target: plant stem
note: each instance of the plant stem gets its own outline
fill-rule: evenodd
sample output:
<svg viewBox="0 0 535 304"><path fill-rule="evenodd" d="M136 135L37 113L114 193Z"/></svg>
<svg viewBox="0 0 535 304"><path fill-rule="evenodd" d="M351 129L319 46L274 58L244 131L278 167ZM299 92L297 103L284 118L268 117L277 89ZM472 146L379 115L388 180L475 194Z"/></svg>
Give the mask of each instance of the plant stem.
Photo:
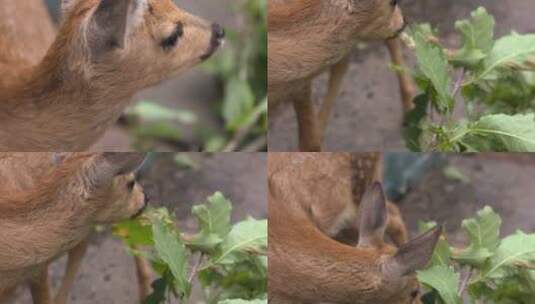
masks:
<svg viewBox="0 0 535 304"><path fill-rule="evenodd" d="M460 284L458 292L458 296L461 297L464 292L473 273L473 269L472 266L469 266L468 271L463 279Z"/></svg>
<svg viewBox="0 0 535 304"><path fill-rule="evenodd" d="M197 256L197 259L193 265L189 276L188 278L188 282L191 284L195 276L196 276L200 266L204 257L204 253L200 252L199 252Z"/></svg>
<svg viewBox="0 0 535 304"><path fill-rule="evenodd" d="M456 81L453 89L452 94L453 99L456 99L457 96L460 91L461 88L465 77L466 76L466 72L465 68L462 68L459 76Z"/></svg>

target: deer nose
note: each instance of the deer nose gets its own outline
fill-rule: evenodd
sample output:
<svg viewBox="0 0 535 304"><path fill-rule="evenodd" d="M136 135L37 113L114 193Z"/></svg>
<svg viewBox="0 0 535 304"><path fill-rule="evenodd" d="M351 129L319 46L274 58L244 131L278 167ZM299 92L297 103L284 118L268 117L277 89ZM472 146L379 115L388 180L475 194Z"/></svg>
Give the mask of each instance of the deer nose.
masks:
<svg viewBox="0 0 535 304"><path fill-rule="evenodd" d="M212 26L213 37L218 40L222 40L225 36L225 31L222 26L216 23L215 22Z"/></svg>

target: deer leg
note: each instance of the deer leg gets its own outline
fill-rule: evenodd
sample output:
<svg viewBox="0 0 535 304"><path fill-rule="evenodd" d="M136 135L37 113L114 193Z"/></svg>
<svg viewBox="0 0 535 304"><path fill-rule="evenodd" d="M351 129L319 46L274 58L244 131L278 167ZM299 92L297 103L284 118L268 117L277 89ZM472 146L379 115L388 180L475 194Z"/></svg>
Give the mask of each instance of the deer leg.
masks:
<svg viewBox="0 0 535 304"><path fill-rule="evenodd" d="M33 301L34 304L53 304L50 290L51 290L50 282L48 274L48 265L45 265L39 272L36 277L33 278L30 282L30 288Z"/></svg>
<svg viewBox="0 0 535 304"><path fill-rule="evenodd" d="M300 151L307 152L317 152L321 151L321 143L316 113L311 98L311 84L309 81L304 89L299 91L300 94L295 94L293 97L293 103L298 122L299 138L299 143Z"/></svg>
<svg viewBox="0 0 535 304"><path fill-rule="evenodd" d="M74 283L77 274L82 262L84 256L87 250L87 242L84 240L78 245L69 251L67 264L64 276L59 290L55 298L55 304L66 304L68 300L69 293Z"/></svg>
<svg viewBox="0 0 535 304"><path fill-rule="evenodd" d="M329 119L331 115L332 109L336 100L339 95L343 80L348 70L349 66L349 60L350 56L348 55L336 64L331 67L329 79L328 90L321 105L321 108L319 114L319 122L320 138L323 139L327 125Z"/></svg>
<svg viewBox="0 0 535 304"><path fill-rule="evenodd" d="M402 70L397 70L396 74L398 78L402 102L402 106L404 113L408 112L413 109L414 105L412 101L416 91L414 83L412 78L406 71ZM404 69L406 67L402 52L402 47L401 42L398 38L386 40L386 42L393 64Z"/></svg>
<svg viewBox="0 0 535 304"><path fill-rule="evenodd" d="M153 275L152 268L149 262L145 258L138 256L134 256L138 281L138 289L141 304L152 292L152 286L151 286L153 279Z"/></svg>
<svg viewBox="0 0 535 304"><path fill-rule="evenodd" d="M388 221L387 223L386 232L390 237L395 245L398 247L408 242L408 233L403 219L400 211L398 207L388 201L387 206Z"/></svg>

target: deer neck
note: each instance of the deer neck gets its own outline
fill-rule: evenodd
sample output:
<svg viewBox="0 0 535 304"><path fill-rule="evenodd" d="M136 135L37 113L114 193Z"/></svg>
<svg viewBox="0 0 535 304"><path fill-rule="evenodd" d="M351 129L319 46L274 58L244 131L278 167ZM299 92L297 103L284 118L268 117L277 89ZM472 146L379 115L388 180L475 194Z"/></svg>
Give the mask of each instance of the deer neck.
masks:
<svg viewBox="0 0 535 304"><path fill-rule="evenodd" d="M88 149L104 132L107 128L117 120L135 92L135 88L125 88L119 89L115 86L106 86L102 80L95 80L88 76L69 69L52 58L48 58L36 67L26 69L27 73L22 73L17 82L8 85L4 90L5 94L0 98L0 151L79 151Z"/></svg>
<svg viewBox="0 0 535 304"><path fill-rule="evenodd" d="M269 233L270 251L270 277L270 292L281 297L294 299L298 303L369 303L377 298L377 291L383 283L380 271L381 256L371 250L361 249L341 244L331 239L317 229L304 214L298 217L286 215L273 210L280 209L270 202L270 223L272 223Z"/></svg>

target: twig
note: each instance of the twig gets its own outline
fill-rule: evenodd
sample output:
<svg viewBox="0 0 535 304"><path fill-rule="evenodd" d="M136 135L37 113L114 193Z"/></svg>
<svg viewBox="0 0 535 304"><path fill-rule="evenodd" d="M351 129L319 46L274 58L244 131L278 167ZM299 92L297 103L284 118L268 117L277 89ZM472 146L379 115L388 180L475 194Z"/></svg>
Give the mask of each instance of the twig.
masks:
<svg viewBox="0 0 535 304"><path fill-rule="evenodd" d="M261 136L249 144L245 146L242 150L244 152L257 152L261 150L262 148L266 147L268 142L266 136Z"/></svg>
<svg viewBox="0 0 535 304"><path fill-rule="evenodd" d="M196 275L204 257L204 253L200 252L198 255L197 259L193 265L190 273L188 278L188 282L191 284L193 280Z"/></svg>
<svg viewBox="0 0 535 304"><path fill-rule="evenodd" d="M251 115L247 122L240 128L222 151L223 152L234 152L238 148L240 144L247 136L256 125L257 121L260 119L263 114L267 112L267 98L265 101L258 105Z"/></svg>
<svg viewBox="0 0 535 304"><path fill-rule="evenodd" d="M473 273L473 268L470 266L468 271L463 279L460 284L458 292L458 296L461 297L465 290L471 277Z"/></svg>
<svg viewBox="0 0 535 304"><path fill-rule="evenodd" d="M466 71L463 67L461 71L461 72L455 83L452 93L453 100L454 98L455 100L457 96L460 91L461 88L466 74Z"/></svg>

